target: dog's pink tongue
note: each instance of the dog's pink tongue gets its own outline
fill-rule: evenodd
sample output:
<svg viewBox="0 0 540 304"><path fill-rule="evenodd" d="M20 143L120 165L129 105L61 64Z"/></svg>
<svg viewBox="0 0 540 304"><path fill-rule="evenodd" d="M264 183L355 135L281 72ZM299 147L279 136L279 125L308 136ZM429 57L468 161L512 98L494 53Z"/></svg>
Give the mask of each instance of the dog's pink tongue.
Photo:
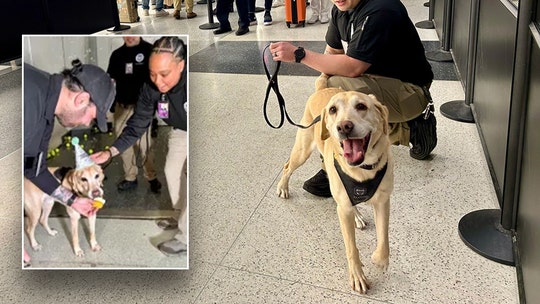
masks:
<svg viewBox="0 0 540 304"><path fill-rule="evenodd" d="M364 153L363 147L364 143L364 139L347 139L342 142L344 155L345 158L349 164L357 163L361 163L363 161Z"/></svg>

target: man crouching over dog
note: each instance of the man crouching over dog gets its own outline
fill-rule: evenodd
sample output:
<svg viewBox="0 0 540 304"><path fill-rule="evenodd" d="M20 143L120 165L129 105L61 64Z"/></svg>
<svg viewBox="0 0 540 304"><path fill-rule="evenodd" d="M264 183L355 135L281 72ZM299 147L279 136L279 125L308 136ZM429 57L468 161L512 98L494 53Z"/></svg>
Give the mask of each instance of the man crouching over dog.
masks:
<svg viewBox="0 0 540 304"><path fill-rule="evenodd" d="M286 42L271 43L270 50L275 61L302 63L322 73L317 82L327 82L323 87L339 87L347 91L357 91L367 94L372 94L388 108L390 132L389 137L392 144L410 146L410 157L421 160L428 158L437 143L436 124L429 89L434 76L431 67L425 56L425 51L417 32L407 13L406 9L399 0L331 0L335 4L332 10L332 17L326 35L327 45L324 54L303 49ZM305 182L303 188L312 194L325 197L332 197L326 172L322 170Z"/></svg>
<svg viewBox="0 0 540 304"><path fill-rule="evenodd" d="M59 74L50 74L25 63L23 67L24 73L24 176L45 193L64 205L69 206L86 217L94 215L97 209L92 206L93 200L88 198L80 197L61 185L48 169L46 160L48 149L56 118L63 127L70 128L81 126L90 126L95 118L99 129L103 132L108 131L106 114L111 107L115 94L115 85L111 78L100 68L96 66L82 63L78 60L73 60L71 69L66 69ZM25 263L29 263L29 258L25 252Z"/></svg>

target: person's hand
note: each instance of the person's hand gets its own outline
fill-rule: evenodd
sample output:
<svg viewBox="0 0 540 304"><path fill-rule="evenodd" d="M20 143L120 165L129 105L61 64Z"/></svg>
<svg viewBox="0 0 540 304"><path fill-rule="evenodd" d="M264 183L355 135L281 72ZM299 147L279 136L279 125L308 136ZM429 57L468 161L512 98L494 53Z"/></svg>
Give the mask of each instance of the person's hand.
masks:
<svg viewBox="0 0 540 304"><path fill-rule="evenodd" d="M82 197L77 197L71 205L72 208L84 216L88 217L93 215L96 214L96 213L98 209L94 207L93 206L93 200L88 198Z"/></svg>
<svg viewBox="0 0 540 304"><path fill-rule="evenodd" d="M106 162L111 158L112 154L110 150L105 150L103 151L97 152L92 154L89 156L94 162L98 164L102 164Z"/></svg>
<svg viewBox="0 0 540 304"><path fill-rule="evenodd" d="M271 43L269 49L272 55L273 61L291 62L295 62L295 57L294 53L295 51L298 47L288 42L278 42L274 43Z"/></svg>

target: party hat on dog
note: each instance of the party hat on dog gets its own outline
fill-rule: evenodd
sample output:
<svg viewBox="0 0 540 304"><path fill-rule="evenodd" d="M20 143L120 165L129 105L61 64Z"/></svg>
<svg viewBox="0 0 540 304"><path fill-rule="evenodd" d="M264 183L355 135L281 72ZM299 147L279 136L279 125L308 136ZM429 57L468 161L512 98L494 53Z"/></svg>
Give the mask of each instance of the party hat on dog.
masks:
<svg viewBox="0 0 540 304"><path fill-rule="evenodd" d="M79 138L77 137L73 137L71 141L72 145L75 147L75 151L76 169L80 169L88 167L94 165L95 163L84 150L80 147L79 142Z"/></svg>

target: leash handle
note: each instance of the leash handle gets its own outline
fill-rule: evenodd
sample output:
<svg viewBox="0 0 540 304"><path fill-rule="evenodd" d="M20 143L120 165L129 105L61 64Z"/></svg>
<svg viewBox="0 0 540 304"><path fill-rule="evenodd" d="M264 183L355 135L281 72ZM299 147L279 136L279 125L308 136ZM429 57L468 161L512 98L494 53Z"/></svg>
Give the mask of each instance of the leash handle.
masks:
<svg viewBox="0 0 540 304"><path fill-rule="evenodd" d="M289 123L297 127L305 129L309 128L316 123L320 121L320 115L315 118L308 126L297 124L290 118L287 112L285 104L285 100L279 90L278 79L278 73L281 65L281 61L277 62L275 73L271 75L265 60L264 54L269 47L269 43L263 50L263 55L262 57L264 69L268 80L263 108L263 114L266 122L271 128L278 129L282 127L285 119L286 118ZM271 90L274 92L278 100L278 105L280 112L280 121L277 126L272 124L269 119L267 112L268 102Z"/></svg>

